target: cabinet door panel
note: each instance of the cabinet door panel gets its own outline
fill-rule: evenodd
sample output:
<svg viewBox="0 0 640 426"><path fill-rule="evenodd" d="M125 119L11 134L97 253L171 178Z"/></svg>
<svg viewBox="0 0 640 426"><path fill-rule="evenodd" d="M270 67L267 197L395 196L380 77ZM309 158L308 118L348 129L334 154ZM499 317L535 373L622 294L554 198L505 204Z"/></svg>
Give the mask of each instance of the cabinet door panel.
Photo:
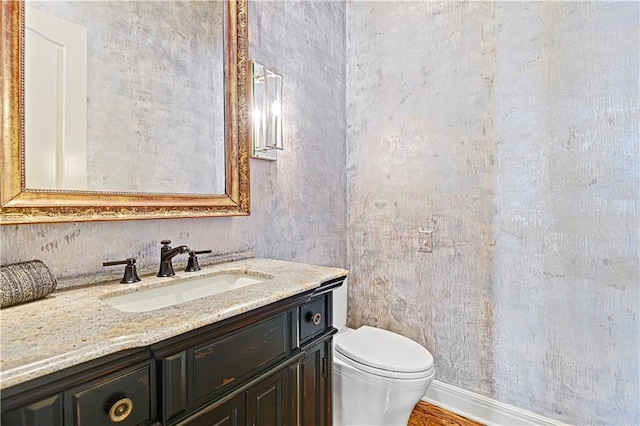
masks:
<svg viewBox="0 0 640 426"><path fill-rule="evenodd" d="M162 389L163 393L162 404L162 420L166 421L171 418L187 409L187 372L186 363L187 355L185 350L175 355L165 358L161 361L162 375Z"/></svg>
<svg viewBox="0 0 640 426"><path fill-rule="evenodd" d="M289 413L289 406L291 398L289 386L289 369L284 369L273 375L268 377L249 390L247 392L247 404L246 425L278 426L290 424Z"/></svg>
<svg viewBox="0 0 640 426"><path fill-rule="evenodd" d="M300 365L301 381L300 408L301 426L325 425L326 391L326 360L325 355L326 351L324 341L309 349L306 357L302 359Z"/></svg>
<svg viewBox="0 0 640 426"><path fill-rule="evenodd" d="M245 394L241 393L235 397L220 404L213 404L196 415L183 421L178 425L199 426L244 426L245 422Z"/></svg>
<svg viewBox="0 0 640 426"><path fill-rule="evenodd" d="M2 425L21 426L62 426L62 400L61 395L57 395L46 399L12 411L7 413L3 413L1 421Z"/></svg>

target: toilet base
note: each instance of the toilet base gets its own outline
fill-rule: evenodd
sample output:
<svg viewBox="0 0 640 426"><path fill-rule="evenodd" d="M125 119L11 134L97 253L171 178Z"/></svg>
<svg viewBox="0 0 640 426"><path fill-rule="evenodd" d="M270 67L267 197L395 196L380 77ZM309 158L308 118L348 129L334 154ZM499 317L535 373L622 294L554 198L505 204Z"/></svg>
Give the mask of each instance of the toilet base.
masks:
<svg viewBox="0 0 640 426"><path fill-rule="evenodd" d="M334 357L334 401L333 406L334 416L334 426L389 426L398 425L405 426L415 405L425 394L433 379L433 374L426 378L405 380L395 380L370 374L364 374Z"/></svg>

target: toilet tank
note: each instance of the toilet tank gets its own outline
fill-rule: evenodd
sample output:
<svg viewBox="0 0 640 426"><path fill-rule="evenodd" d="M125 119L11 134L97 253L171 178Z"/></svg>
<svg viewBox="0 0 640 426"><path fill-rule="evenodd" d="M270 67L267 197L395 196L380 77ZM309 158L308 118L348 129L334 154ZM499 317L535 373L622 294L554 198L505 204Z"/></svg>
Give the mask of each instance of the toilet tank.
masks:
<svg viewBox="0 0 640 426"><path fill-rule="evenodd" d="M343 327L346 325L347 313L347 306L348 284L348 277L340 287L333 291L333 326L337 328Z"/></svg>

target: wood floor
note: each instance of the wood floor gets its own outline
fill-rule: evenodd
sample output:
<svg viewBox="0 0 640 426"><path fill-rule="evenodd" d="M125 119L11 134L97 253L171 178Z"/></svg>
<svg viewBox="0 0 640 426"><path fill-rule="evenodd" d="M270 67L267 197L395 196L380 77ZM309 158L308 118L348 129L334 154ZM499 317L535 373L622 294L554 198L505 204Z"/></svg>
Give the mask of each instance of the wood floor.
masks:
<svg viewBox="0 0 640 426"><path fill-rule="evenodd" d="M457 425L462 426L481 426L481 424L445 410L431 404L421 401L415 407L409 420L408 426L453 426Z"/></svg>

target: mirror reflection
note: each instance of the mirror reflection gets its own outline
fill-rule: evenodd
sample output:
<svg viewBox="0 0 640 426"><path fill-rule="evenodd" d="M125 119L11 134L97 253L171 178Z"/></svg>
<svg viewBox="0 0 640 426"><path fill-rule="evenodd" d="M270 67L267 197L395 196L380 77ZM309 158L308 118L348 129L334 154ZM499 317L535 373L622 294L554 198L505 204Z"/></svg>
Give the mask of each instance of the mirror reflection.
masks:
<svg viewBox="0 0 640 426"><path fill-rule="evenodd" d="M25 176L27 189L194 194L225 194L224 57L224 2L217 1L27 1L25 10Z"/></svg>

